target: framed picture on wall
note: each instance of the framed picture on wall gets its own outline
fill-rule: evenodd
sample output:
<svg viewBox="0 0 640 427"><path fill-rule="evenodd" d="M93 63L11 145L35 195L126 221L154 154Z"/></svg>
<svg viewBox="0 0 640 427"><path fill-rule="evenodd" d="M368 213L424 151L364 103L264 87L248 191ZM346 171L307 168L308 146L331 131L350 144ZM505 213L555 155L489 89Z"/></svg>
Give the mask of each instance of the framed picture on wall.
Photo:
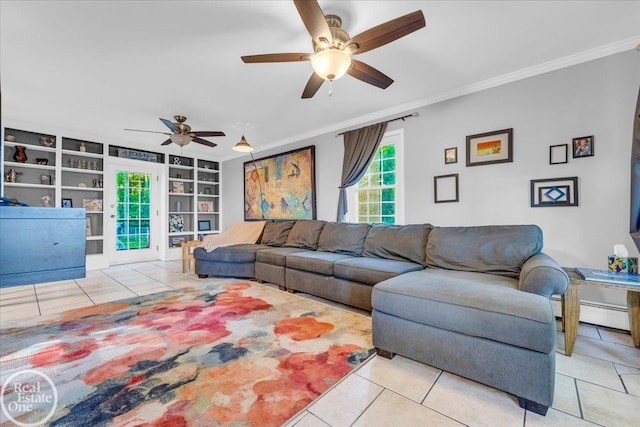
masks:
<svg viewBox="0 0 640 427"><path fill-rule="evenodd" d="M458 174L450 174L448 175L434 176L434 203L459 202L459 193Z"/></svg>
<svg viewBox="0 0 640 427"><path fill-rule="evenodd" d="M466 166L474 166L509 162L513 162L513 128L466 136Z"/></svg>
<svg viewBox="0 0 640 427"><path fill-rule="evenodd" d="M444 156L445 164L452 164L457 163L457 147L451 147L453 148L448 148L444 150Z"/></svg>
<svg viewBox="0 0 640 427"><path fill-rule="evenodd" d="M549 160L550 164L564 164L568 163L568 144L561 144L559 145L554 145L550 146L549 151Z"/></svg>
<svg viewBox="0 0 640 427"><path fill-rule="evenodd" d="M315 146L306 147L250 161L244 162L244 220L279 219L316 219L315 182Z"/></svg>
<svg viewBox="0 0 640 427"><path fill-rule="evenodd" d="M578 177L567 177L565 178L555 178L531 180L530 185L530 189L531 207L551 207L578 206Z"/></svg>
<svg viewBox="0 0 640 427"><path fill-rule="evenodd" d="M577 158L594 156L594 135L590 136L587 136L575 138L572 139L572 150L573 158Z"/></svg>

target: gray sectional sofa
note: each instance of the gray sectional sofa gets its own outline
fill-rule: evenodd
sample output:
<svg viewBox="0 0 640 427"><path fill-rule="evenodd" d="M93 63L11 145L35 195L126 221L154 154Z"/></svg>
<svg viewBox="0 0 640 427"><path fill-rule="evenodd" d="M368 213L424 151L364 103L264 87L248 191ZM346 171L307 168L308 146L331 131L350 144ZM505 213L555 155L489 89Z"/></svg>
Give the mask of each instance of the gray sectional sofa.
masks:
<svg viewBox="0 0 640 427"><path fill-rule="evenodd" d="M435 227L428 224L396 225L335 223L315 221L267 222L259 243L221 247L211 252L198 247L194 252L197 274L255 279L276 284L283 290L303 292L371 311L373 324L373 342L381 356L388 357L398 354L460 375L516 395L521 407L543 414L553 402L554 389L556 324L550 301L551 294L563 294L568 286L568 277L554 260L541 252L543 244L541 229L533 225L516 225L469 227Z"/></svg>

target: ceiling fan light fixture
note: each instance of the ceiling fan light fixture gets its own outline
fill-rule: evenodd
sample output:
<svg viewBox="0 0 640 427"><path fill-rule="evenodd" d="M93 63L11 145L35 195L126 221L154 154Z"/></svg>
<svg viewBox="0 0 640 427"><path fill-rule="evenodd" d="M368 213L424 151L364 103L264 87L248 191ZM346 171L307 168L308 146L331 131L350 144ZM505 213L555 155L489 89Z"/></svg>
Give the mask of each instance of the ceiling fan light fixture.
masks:
<svg viewBox="0 0 640 427"><path fill-rule="evenodd" d="M247 152L251 153L254 149L253 148L247 141L243 135L238 143L236 143L234 147L231 148L235 151L242 152Z"/></svg>
<svg viewBox="0 0 640 427"><path fill-rule="evenodd" d="M171 141L177 145L181 147L188 145L190 143L192 139L189 135L178 134L174 134L170 136Z"/></svg>
<svg viewBox="0 0 640 427"><path fill-rule="evenodd" d="M319 51L311 57L311 64L314 71L318 76L325 80L333 80L338 79L344 75L348 70L351 64L351 57L345 52L341 50L333 48L323 50Z"/></svg>

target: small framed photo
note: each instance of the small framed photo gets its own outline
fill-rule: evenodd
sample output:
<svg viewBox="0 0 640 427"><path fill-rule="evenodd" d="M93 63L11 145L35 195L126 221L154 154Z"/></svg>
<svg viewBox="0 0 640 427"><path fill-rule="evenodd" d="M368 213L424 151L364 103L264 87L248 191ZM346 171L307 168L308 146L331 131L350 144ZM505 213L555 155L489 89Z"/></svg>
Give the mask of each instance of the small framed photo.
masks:
<svg viewBox="0 0 640 427"><path fill-rule="evenodd" d="M530 189L531 207L550 207L573 206L578 206L578 177L567 177L565 178L556 178L531 180L530 185Z"/></svg>
<svg viewBox="0 0 640 427"><path fill-rule="evenodd" d="M205 213L213 213L213 202L211 201L199 201L198 204L198 212Z"/></svg>
<svg viewBox="0 0 640 427"><path fill-rule="evenodd" d="M454 147L450 148L446 148L444 151L444 160L445 164L452 164L457 163L457 147Z"/></svg>
<svg viewBox="0 0 640 427"><path fill-rule="evenodd" d="M62 202L61 207L64 208L71 208L73 207L73 203L72 199L68 198L62 198L61 200Z"/></svg>
<svg viewBox="0 0 640 427"><path fill-rule="evenodd" d="M102 199L83 199L82 203L82 207L86 209L88 211L95 211L99 212L103 210L103 203Z"/></svg>
<svg viewBox="0 0 640 427"><path fill-rule="evenodd" d="M556 164L564 164L568 163L568 144L562 144L558 145L554 145L550 146L549 151L549 161L551 165Z"/></svg>
<svg viewBox="0 0 640 427"><path fill-rule="evenodd" d="M211 225L210 220L198 220L198 231L210 231L211 229Z"/></svg>
<svg viewBox="0 0 640 427"><path fill-rule="evenodd" d="M459 202L459 195L458 174L450 174L448 175L434 176L434 203Z"/></svg>
<svg viewBox="0 0 640 427"><path fill-rule="evenodd" d="M172 184L171 188L171 192L174 193L185 193L184 183L183 182L173 181L170 183Z"/></svg>
<svg viewBox="0 0 640 427"><path fill-rule="evenodd" d="M513 162L513 128L473 135L466 136L466 166L474 166L499 163Z"/></svg>
<svg viewBox="0 0 640 427"><path fill-rule="evenodd" d="M585 157L594 156L594 135L590 136L587 136L575 138L572 138L573 158L578 158Z"/></svg>
<svg viewBox="0 0 640 427"><path fill-rule="evenodd" d="M211 195L211 188L209 187L205 187L204 190L204 194L207 195Z"/></svg>
<svg viewBox="0 0 640 427"><path fill-rule="evenodd" d="M172 240L172 247L181 247L184 242L186 242L186 238L184 237L173 237Z"/></svg>

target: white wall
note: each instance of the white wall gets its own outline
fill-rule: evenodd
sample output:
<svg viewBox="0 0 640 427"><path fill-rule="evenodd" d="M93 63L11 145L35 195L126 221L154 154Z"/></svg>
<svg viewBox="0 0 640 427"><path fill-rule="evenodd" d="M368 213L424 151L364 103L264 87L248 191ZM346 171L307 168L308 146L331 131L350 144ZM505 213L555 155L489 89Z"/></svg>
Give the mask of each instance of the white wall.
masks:
<svg viewBox="0 0 640 427"><path fill-rule="evenodd" d="M624 243L636 257L638 253L629 236L630 157L633 117L640 78L640 52L629 51L421 108L419 117L390 123L389 129L405 128L405 223L429 222L436 225L538 224L544 231L544 251L564 266L580 266L603 269L615 243ZM318 218L333 221L336 217L338 189L342 164L342 139L329 134L285 146L276 150L254 153L257 158L313 144L316 148L316 181ZM506 128L514 128L514 163L465 167L465 136ZM566 177L579 177L579 207L530 208L530 179ZM225 228L242 219L243 193L242 165L249 157L225 162L223 166L222 207ZM572 159L565 165L549 165L549 145L570 144L572 137L595 135L595 157ZM433 175L460 173L460 203L433 204ZM581 299L620 305L626 305L625 292L591 288L581 290ZM458 146L458 164L444 165L444 148Z"/></svg>

